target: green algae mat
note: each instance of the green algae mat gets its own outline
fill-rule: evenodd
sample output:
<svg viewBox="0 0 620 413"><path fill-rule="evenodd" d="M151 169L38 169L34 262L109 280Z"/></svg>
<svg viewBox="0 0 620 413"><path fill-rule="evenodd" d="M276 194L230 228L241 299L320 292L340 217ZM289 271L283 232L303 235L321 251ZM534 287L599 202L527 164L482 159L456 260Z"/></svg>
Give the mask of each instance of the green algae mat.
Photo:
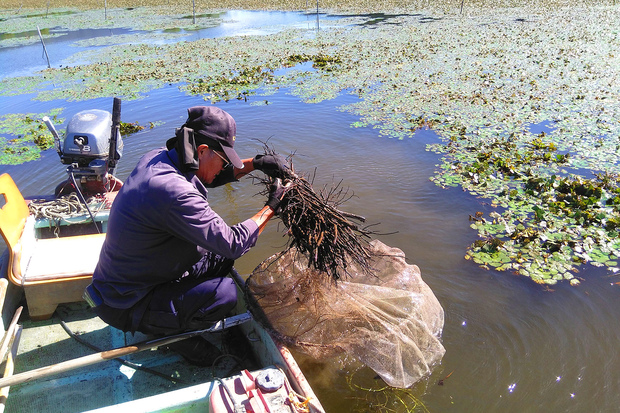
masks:
<svg viewBox="0 0 620 413"><path fill-rule="evenodd" d="M240 98L252 104L268 104L268 96L281 88L310 104L348 93L358 96L358 102L339 108L360 117L351 127L371 127L377 130L377 139L414 139L418 128L431 128L440 139L426 148L442 158L430 180L442 187L459 187L490 205L491 213L471 211L471 226L481 237L466 250L465 257L486 268L517 273L547 286L563 280L579 284L578 268L585 264L608 267L614 273L620 256L620 196L618 150L620 146L620 82L617 71L620 64L620 7L610 3L565 5L561 7L484 8L458 2L433 8L403 9L387 14L345 16L318 30L285 30L273 35L228 37L158 45L149 42L113 45L99 39L92 49L73 55L74 62L90 62L46 70L33 76L4 79L0 87L2 96L30 93L38 100L81 100L114 96L139 100L155 89L174 84L183 93L202 96L207 103ZM195 24L183 13L154 16L145 23L139 16L147 9L109 9L108 19L96 24L133 27L148 31L151 23L168 29L204 27L218 23L212 14L202 13ZM3 126L19 123L15 113L3 116L0 145L5 154L15 150L11 140L37 139L30 123L24 123L21 132ZM53 24L71 28L74 22L92 20L97 10L67 12L64 8L53 17ZM14 10L0 14L8 23ZM45 114L22 114L24 120ZM46 115L62 115L61 110Z"/></svg>

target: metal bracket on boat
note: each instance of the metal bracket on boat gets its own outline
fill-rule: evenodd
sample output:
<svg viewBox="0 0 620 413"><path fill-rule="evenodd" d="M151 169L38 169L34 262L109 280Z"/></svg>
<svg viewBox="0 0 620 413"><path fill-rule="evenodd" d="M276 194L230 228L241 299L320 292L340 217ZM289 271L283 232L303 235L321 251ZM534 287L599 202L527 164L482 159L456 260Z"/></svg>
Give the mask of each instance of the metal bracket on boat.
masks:
<svg viewBox="0 0 620 413"><path fill-rule="evenodd" d="M210 327L203 329L190 331L168 336L145 341L133 345L139 347L152 348L158 346L162 346L200 335L221 331L237 325L253 320L252 314L248 311L244 313L232 316L218 321Z"/></svg>
<svg viewBox="0 0 620 413"><path fill-rule="evenodd" d="M252 320L252 315L248 310L244 313L240 314L229 317L224 319L217 322L212 326L204 331L205 333L210 332L214 332L223 330L238 325L248 322Z"/></svg>

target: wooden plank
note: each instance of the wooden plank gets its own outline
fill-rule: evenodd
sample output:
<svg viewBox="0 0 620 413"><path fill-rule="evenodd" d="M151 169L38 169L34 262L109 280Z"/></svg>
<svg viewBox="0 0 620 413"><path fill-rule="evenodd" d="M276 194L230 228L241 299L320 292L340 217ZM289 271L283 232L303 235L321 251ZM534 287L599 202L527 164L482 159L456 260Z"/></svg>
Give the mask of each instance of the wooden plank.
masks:
<svg viewBox="0 0 620 413"><path fill-rule="evenodd" d="M22 325L18 325L15 330L14 335L12 339L12 343L11 348L8 354L3 377L9 377L13 375L14 369L14 361L17 355L22 329ZM10 387L9 386L0 389L0 413L3 413L5 409Z"/></svg>
<svg viewBox="0 0 620 413"><path fill-rule="evenodd" d="M10 324L5 333L0 345L0 362L3 361L9 349L9 346L15 334L15 332L18 327L18 322L23 309L24 308L20 306L16 311Z"/></svg>
<svg viewBox="0 0 620 413"><path fill-rule="evenodd" d="M92 274L98 262L101 249L105 238L105 234L92 234L79 236L36 240L27 268L22 276L25 284L47 280L61 280L72 277Z"/></svg>

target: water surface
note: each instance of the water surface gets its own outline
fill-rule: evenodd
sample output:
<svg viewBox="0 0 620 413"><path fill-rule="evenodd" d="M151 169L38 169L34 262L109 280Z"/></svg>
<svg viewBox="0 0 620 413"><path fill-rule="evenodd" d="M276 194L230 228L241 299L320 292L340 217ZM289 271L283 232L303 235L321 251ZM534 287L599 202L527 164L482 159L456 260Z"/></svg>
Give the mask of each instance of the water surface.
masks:
<svg viewBox="0 0 620 413"><path fill-rule="evenodd" d="M40 30L50 61L51 68L77 64L71 57L81 51L92 49L87 42L105 38L110 38L104 45L136 43L160 44L164 43L230 36L266 35L278 32L286 28L319 29L328 25L330 21L340 18L339 16L313 12L303 13L297 12L231 10L197 17L199 24L195 30L189 28L174 30L134 30L122 28L107 28L70 30L60 27ZM24 32L15 34L2 34L0 27L0 41L11 38L19 38L28 39L28 44L18 46L0 47L0 78L30 75L48 67L46 56L35 23L31 27L27 27ZM211 23L203 27L205 19ZM186 19L193 19L190 14ZM188 24L186 21L179 24Z"/></svg>

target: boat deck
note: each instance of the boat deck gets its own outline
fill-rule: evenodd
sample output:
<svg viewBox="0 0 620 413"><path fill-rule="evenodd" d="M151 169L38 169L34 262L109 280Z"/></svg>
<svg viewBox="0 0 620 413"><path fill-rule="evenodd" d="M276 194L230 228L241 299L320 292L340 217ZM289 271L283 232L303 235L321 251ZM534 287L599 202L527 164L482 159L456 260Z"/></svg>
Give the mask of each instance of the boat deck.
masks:
<svg viewBox="0 0 620 413"><path fill-rule="evenodd" d="M253 370L259 368L255 353L260 346L250 346L249 338L261 342L260 333L252 322L227 330L206 335L209 340L221 348L223 356L215 361L212 367L199 367L191 365L175 353L165 348L157 348L128 355L123 358L136 366L126 365L117 360L111 360L22 384L11 386L5 409L10 412L60 411L65 412L82 412L112 406L113 411L120 411L118 404L160 395L181 389L191 389L195 396L177 396L182 398L193 397L197 399L189 405L202 404L208 406L206 398L214 385L214 380L238 374L243 369ZM145 335L125 333L109 326L99 319L85 303L73 303L59 306L52 319L41 321L22 320L23 329L15 362L15 374L58 363L95 353L99 350L108 350L126 346L147 339ZM177 411L192 410L187 404L192 400L168 400L173 408L166 410L161 404L165 398L157 397L149 403L133 403L132 412L142 411ZM63 327L63 323L77 338L73 337Z"/></svg>

